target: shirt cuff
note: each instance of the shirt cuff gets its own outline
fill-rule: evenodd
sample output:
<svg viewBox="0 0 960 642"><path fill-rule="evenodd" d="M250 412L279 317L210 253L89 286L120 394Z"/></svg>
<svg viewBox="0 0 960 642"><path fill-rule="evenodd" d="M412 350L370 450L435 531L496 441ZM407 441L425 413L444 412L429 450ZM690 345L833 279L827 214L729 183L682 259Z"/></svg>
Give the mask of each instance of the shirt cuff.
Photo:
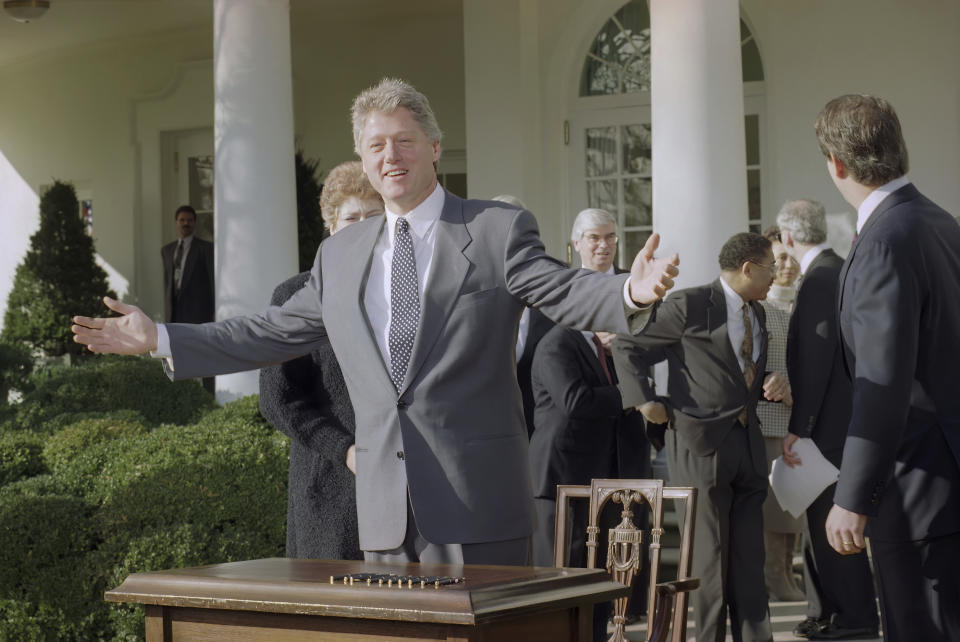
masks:
<svg viewBox="0 0 960 642"><path fill-rule="evenodd" d="M171 372L174 370L169 335L164 324L157 324L157 349L150 352L151 357L156 358L165 359L168 367Z"/></svg>
<svg viewBox="0 0 960 642"><path fill-rule="evenodd" d="M630 333L635 335L643 329L651 316L652 305L640 306L635 303L630 296L629 287L630 282L629 278L624 282L623 295L623 301L624 311Z"/></svg>

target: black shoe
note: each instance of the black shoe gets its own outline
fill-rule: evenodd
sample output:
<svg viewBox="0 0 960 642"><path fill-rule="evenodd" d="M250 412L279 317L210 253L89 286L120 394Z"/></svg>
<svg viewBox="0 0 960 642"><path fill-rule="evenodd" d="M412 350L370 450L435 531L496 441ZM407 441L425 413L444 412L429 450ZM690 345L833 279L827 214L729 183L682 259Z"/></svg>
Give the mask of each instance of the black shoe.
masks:
<svg viewBox="0 0 960 642"><path fill-rule="evenodd" d="M808 634L807 638L810 640L839 640L872 639L878 637L878 629L876 626L872 627L866 627L852 628L843 626L837 623L835 615L828 623L821 627L819 631Z"/></svg>
<svg viewBox="0 0 960 642"><path fill-rule="evenodd" d="M807 617L806 619L797 624L793 630L793 634L798 637L808 638L812 634L817 633L830 624L829 618L818 619L818 618Z"/></svg>

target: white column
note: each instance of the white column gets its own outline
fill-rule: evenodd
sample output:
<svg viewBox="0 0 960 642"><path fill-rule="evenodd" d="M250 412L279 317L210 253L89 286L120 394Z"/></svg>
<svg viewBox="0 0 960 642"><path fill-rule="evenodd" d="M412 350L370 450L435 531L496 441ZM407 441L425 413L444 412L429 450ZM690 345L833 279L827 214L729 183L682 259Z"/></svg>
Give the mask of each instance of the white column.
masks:
<svg viewBox="0 0 960 642"><path fill-rule="evenodd" d="M276 285L297 272L297 238L289 0L214 0L215 166L216 307L218 319L251 313L265 308ZM217 377L217 398L222 402L258 392L258 373L254 371Z"/></svg>
<svg viewBox="0 0 960 642"><path fill-rule="evenodd" d="M748 219L743 95L738 4L736 0L654 0L650 1L652 61L652 144L654 229L660 233L667 252L680 251L681 271L678 287L689 287L714 280L719 271L717 256L724 241L737 232L747 231Z"/></svg>

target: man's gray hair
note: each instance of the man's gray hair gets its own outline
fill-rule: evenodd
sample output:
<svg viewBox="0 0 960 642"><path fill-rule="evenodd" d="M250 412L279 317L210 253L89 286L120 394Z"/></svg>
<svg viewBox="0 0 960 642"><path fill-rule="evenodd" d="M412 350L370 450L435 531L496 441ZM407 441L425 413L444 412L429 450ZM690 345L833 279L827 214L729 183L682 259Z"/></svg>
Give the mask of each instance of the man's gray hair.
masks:
<svg viewBox="0 0 960 642"><path fill-rule="evenodd" d="M585 230L611 224L616 228L617 224L616 218L609 212L603 209L595 208L587 208L578 213L573 225L571 235L571 240L576 241L580 240Z"/></svg>
<svg viewBox="0 0 960 642"><path fill-rule="evenodd" d="M827 240L827 228L825 207L820 202L808 199L798 199L785 202L777 216L777 223L782 233L787 231L797 243L807 245L819 245Z"/></svg>
<svg viewBox="0 0 960 642"><path fill-rule="evenodd" d="M378 84L363 91L354 100L351 110L351 116L355 150L359 155L360 147L360 140L364 123L368 115L373 112L389 114L402 107L408 110L419 125L431 143L442 141L442 132L426 96L404 81L393 78L384 78Z"/></svg>

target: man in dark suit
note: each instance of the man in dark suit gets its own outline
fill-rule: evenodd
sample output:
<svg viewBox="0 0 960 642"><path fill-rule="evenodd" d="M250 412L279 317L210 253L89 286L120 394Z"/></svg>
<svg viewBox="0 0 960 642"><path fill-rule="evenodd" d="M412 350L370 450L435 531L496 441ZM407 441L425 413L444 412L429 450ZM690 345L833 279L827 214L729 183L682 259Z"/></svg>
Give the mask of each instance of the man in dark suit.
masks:
<svg viewBox="0 0 960 642"><path fill-rule="evenodd" d="M214 276L214 245L195 236L197 216L193 206L183 204L175 212L178 240L165 245L161 248L164 282L164 321L170 323L202 323L213 321L215 317ZM214 393L214 378L207 377L203 379L203 386L210 392Z"/></svg>
<svg viewBox="0 0 960 642"><path fill-rule="evenodd" d="M540 341L554 325L551 320L535 308L526 307L522 314L518 331L517 354L517 363L516 372L522 400L525 424L527 428L528 436L532 437L534 430L535 401L532 382L532 370L535 351Z"/></svg>
<svg viewBox="0 0 960 642"><path fill-rule="evenodd" d="M764 578L762 507L767 491L765 450L755 409L761 394L771 401L782 400L788 389L785 376L777 372L764 378L767 342L764 310L757 301L766 297L776 269L770 241L758 234L743 233L732 236L720 250L721 277L712 283L679 291L662 303L641 336L617 338L614 353L625 403L633 404L654 424L670 423L666 434L671 481L678 485L690 485L698 488L698 499L692 572L702 583L694 595L697 639L702 642L723 640L728 607L735 640L766 642L772 640ZM669 367L668 399L656 398L646 376L650 366L666 357Z"/></svg>
<svg viewBox="0 0 960 642"><path fill-rule="evenodd" d="M524 564L534 519L526 435L515 371L515 341L523 306L537 306L562 325L627 333L642 330L653 304L672 286L679 258L655 259L656 234L636 258L630 275L609 275L571 269L546 254L533 217L528 211L494 202L459 199L439 186L434 165L440 157L442 135L427 98L404 81L385 79L356 98L353 108L354 140L368 179L384 200L386 216L355 223L322 243L308 282L281 307L272 307L259 314L200 325L174 324L158 327L136 307L105 300L122 318L74 318L75 340L95 352L152 353L165 358L168 371L177 379L258 368L307 353L328 336L341 367L356 414L356 443L344 443L343 459L356 474L359 540L368 560Z"/></svg>
<svg viewBox="0 0 960 642"><path fill-rule="evenodd" d="M535 399L534 430L529 448L537 519L533 543L534 565L551 566L554 559L554 526L556 510L556 485L561 484L587 485L595 478L649 478L649 445L644 435L642 416L636 412L624 413L615 370L608 350L612 335L554 326L539 342L532 366L532 385ZM577 216L573 228L574 245L585 269L613 273L617 239L616 221L607 211L587 208ZM585 540L587 508L584 502L576 502L569 550L571 566L582 566L586 563Z"/></svg>
<svg viewBox="0 0 960 642"><path fill-rule="evenodd" d="M783 245L800 266L802 277L788 331L787 365L793 398L788 434L783 441L783 459L789 466L803 465L790 447L800 437L811 438L826 458L836 466L840 466L850 417L852 390L841 356L836 317L837 288L843 260L828 246L825 208L820 202L802 199L785 203L777 217ZM872 576L865 550L857 555L841 556L829 546L824 528L828 512L833 505L835 485L831 485L807 508L804 529L804 584L808 603L806 620L797 625L795 634L812 639L841 639L862 636L877 637L878 620Z"/></svg>
<svg viewBox="0 0 960 642"><path fill-rule="evenodd" d="M589 485L592 479L614 478L643 479L650 477L649 445L645 436L642 416L631 407L625 411L617 384L617 378L609 347L615 335L553 326L539 342L533 359L531 377L535 401L534 430L529 448L536 520L533 542L533 561L535 566L551 566L554 561L554 543L556 511L556 488L558 484ZM613 274L622 272L614 267L618 238L615 218L606 210L590 208L580 212L574 222L571 238L584 269ZM577 501L573 506L567 563L574 567L586 566L586 530L588 522L588 501ZM636 579L628 616L634 618L644 612L646 573ZM594 640L605 640L610 604L596 606L594 616ZM610 502L600 518L606 523L614 524L620 521L620 506ZM646 521L646 511L635 509L634 523L643 529ZM602 529L598 565L603 565L605 557L604 535Z"/></svg>
<svg viewBox="0 0 960 642"><path fill-rule="evenodd" d="M868 525L878 585L884 640L960 640L960 469L960 381L955 372L960 359L960 227L949 214L921 194L907 179L908 157L898 117L888 102L874 96L848 95L831 100L818 115L815 129L829 174L846 201L858 210L858 235L840 275L839 324L844 362L853 382L852 412L833 506L826 521L827 538L835 551L854 555L865 548L864 533Z"/></svg>

